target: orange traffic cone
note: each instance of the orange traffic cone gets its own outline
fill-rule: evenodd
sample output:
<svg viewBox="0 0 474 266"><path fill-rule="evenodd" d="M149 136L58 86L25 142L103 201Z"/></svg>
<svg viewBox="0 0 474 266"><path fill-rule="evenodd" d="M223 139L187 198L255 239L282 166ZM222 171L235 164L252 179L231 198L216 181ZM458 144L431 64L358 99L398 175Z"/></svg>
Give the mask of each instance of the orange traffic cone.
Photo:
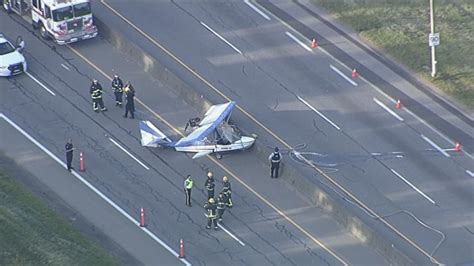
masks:
<svg viewBox="0 0 474 266"><path fill-rule="evenodd" d="M80 159L79 157L80 162L80 166L79 171L83 172L85 171L84 162L83 152L81 151L79 155Z"/></svg>
<svg viewBox="0 0 474 266"><path fill-rule="evenodd" d="M317 48L318 45L315 38L313 38L313 39L310 46L312 49Z"/></svg>
<svg viewBox="0 0 474 266"><path fill-rule="evenodd" d="M461 150L461 146L457 141L454 148L455 153L456 152L460 152Z"/></svg>
<svg viewBox="0 0 474 266"><path fill-rule="evenodd" d="M140 227L144 227L146 226L145 223L144 209L142 208L141 207L140 214Z"/></svg>
<svg viewBox="0 0 474 266"><path fill-rule="evenodd" d="M395 105L395 107L396 109L400 109L401 107L401 101L398 99Z"/></svg>
<svg viewBox="0 0 474 266"><path fill-rule="evenodd" d="M180 247L179 258L183 258L185 257L184 252L184 243L183 239L180 239Z"/></svg>
<svg viewBox="0 0 474 266"><path fill-rule="evenodd" d="M355 68L352 70L352 78L357 78L359 74L358 73Z"/></svg>

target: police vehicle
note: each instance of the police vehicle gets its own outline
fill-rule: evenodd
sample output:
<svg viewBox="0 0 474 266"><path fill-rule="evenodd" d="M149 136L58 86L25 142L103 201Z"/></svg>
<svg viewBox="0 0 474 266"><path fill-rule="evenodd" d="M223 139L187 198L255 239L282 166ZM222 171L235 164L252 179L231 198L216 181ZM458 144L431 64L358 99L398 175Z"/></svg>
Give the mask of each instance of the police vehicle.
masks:
<svg viewBox="0 0 474 266"><path fill-rule="evenodd" d="M24 48L24 41L18 36L16 46L13 46L11 42L9 42L0 32L0 76L9 76L19 74L25 72L27 69L27 64L22 52Z"/></svg>

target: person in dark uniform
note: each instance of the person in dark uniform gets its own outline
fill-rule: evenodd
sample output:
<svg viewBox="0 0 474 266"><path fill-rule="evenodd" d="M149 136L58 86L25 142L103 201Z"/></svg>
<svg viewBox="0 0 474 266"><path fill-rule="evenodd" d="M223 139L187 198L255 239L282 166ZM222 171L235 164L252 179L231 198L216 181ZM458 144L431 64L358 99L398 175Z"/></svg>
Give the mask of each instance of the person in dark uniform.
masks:
<svg viewBox="0 0 474 266"><path fill-rule="evenodd" d="M126 97L126 108L124 116L125 118L128 117L128 113L130 112L131 116L130 118L134 119L134 110L135 112L134 103L135 91L130 81L128 81L126 86L125 86L124 90Z"/></svg>
<svg viewBox="0 0 474 266"><path fill-rule="evenodd" d="M213 173L209 171L207 174L207 178L205 183L205 187L207 190L208 195L208 199L213 198L214 198L215 185L215 181L213 177Z"/></svg>
<svg viewBox="0 0 474 266"><path fill-rule="evenodd" d="M194 128L198 126L200 121L202 120L198 117L194 118L190 118L187 123L185 127L184 131L187 131L188 126L189 127Z"/></svg>
<svg viewBox="0 0 474 266"><path fill-rule="evenodd" d="M105 108L104 103L102 97L102 87L100 83L99 83L97 79L94 79L92 83L90 88L90 92L93 104L93 110L97 112L99 111L99 105L101 109L101 111L107 111L107 108Z"/></svg>
<svg viewBox="0 0 474 266"><path fill-rule="evenodd" d="M69 171L70 171L75 168L72 167L73 152L75 149L73 146L72 141L73 140L69 139L65 146L66 155L67 169Z"/></svg>
<svg viewBox="0 0 474 266"><path fill-rule="evenodd" d="M228 208L232 208L233 205L231 197L232 192L230 182L227 177L228 176L224 176L223 179L223 188L221 193L225 196L224 197L225 204Z"/></svg>
<svg viewBox="0 0 474 266"><path fill-rule="evenodd" d="M282 156L281 155L279 152L278 146L277 148L276 146L274 152L269 155L269 158L268 158L271 164L271 178L278 178L279 169Z"/></svg>
<svg viewBox="0 0 474 266"><path fill-rule="evenodd" d="M184 187L186 198L186 206L192 207L191 206L191 192L193 185L193 180L191 179L191 175L187 175L187 177L184 182Z"/></svg>
<svg viewBox="0 0 474 266"><path fill-rule="evenodd" d="M111 85L112 86L115 97L115 102L116 106L122 106L123 90L123 83L121 79L120 79L118 75L114 75L114 78Z"/></svg>
<svg viewBox="0 0 474 266"><path fill-rule="evenodd" d="M211 229L211 225L213 224L215 230L218 230L216 215L217 208L214 198L210 198L206 204L205 203L204 207L206 211L207 220L207 224L206 228L209 229Z"/></svg>
<svg viewBox="0 0 474 266"><path fill-rule="evenodd" d="M226 204L225 203L225 198L223 194L221 193L220 193L217 200L217 214L218 222L221 223L223 219L224 218L222 218L225 211Z"/></svg>

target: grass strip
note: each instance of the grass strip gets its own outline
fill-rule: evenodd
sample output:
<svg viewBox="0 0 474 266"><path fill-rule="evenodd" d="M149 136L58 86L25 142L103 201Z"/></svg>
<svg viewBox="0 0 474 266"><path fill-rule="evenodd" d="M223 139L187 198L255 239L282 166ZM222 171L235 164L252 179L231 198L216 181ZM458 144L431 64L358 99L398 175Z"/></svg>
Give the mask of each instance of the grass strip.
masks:
<svg viewBox="0 0 474 266"><path fill-rule="evenodd" d="M430 30L429 9L429 1L405 0L312 0L325 9L336 18L351 26L358 33L360 37L388 54L406 66L423 79L431 81L437 88L461 102L470 109L474 111L474 51L474 10L474 0L434 0L435 31L440 33L440 45L436 47L437 75L434 80L430 77L431 69L431 56L428 44L428 35Z"/></svg>
<svg viewBox="0 0 474 266"><path fill-rule="evenodd" d="M62 217L47 207L42 201L26 190L12 178L0 170L0 265L119 265L118 261L96 244L88 240Z"/></svg>

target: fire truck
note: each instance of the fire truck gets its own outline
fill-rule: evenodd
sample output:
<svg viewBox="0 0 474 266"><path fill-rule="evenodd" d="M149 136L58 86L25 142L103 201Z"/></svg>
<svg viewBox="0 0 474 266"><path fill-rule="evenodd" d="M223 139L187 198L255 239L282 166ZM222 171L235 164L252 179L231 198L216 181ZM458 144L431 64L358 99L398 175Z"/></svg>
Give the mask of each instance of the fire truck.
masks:
<svg viewBox="0 0 474 266"><path fill-rule="evenodd" d="M75 42L96 37L98 33L97 28L94 24L90 0L3 0L3 6L7 12L15 12L31 22L34 28L39 30L40 35L45 39L51 39L61 45Z"/></svg>

